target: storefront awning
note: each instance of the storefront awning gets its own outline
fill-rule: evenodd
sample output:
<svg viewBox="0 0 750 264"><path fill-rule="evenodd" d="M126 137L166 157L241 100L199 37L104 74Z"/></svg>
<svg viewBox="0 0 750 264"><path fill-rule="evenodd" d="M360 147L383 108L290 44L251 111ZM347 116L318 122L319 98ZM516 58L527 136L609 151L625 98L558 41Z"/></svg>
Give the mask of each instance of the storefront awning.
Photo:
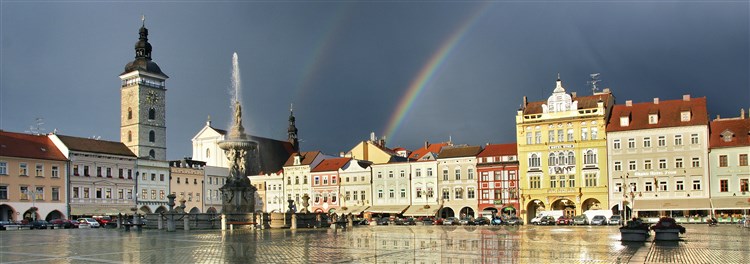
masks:
<svg viewBox="0 0 750 264"><path fill-rule="evenodd" d="M358 206L349 206L345 207L347 209L343 209L344 207L340 208L336 213L338 214L342 214L346 215L350 214L354 215L358 215L365 211L369 206L370 205L360 205Z"/></svg>
<svg viewBox="0 0 750 264"><path fill-rule="evenodd" d="M415 217L424 216L435 216L441 207L440 205L430 205L428 209L427 207L426 209L424 205L412 205L402 214L405 216Z"/></svg>
<svg viewBox="0 0 750 264"><path fill-rule="evenodd" d="M406 210L408 206L408 205L382 205L378 206L372 206L364 211L367 211L365 212L378 213L400 214Z"/></svg>
<svg viewBox="0 0 750 264"><path fill-rule="evenodd" d="M633 202L633 210L638 211L656 211L685 210L710 210L711 208L710 200L707 198L690 198L682 199L676 198L678 199L635 199Z"/></svg>
<svg viewBox="0 0 750 264"><path fill-rule="evenodd" d="M132 211L130 210L131 206L125 205L98 205L100 206L84 205L77 206L75 205L71 205L70 215L74 215L78 216L83 215L88 215L92 216L99 215L116 215L120 213L125 214L132 214Z"/></svg>
<svg viewBox="0 0 750 264"><path fill-rule="evenodd" d="M718 198L711 198L711 202L713 206L713 209L721 210L742 209L750 209L750 198L746 197L722 197Z"/></svg>

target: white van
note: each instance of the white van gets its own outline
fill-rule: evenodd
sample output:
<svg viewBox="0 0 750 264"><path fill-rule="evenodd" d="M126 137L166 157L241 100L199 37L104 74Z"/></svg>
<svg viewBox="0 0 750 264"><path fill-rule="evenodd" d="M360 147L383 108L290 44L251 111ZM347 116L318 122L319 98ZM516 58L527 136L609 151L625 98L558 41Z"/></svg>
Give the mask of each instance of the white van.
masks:
<svg viewBox="0 0 750 264"><path fill-rule="evenodd" d="M588 221L590 224L594 216L601 215L605 217L606 219L610 219L612 216L613 215L612 210L588 210L582 213L587 217Z"/></svg>
<svg viewBox="0 0 750 264"><path fill-rule="evenodd" d="M556 221L559 217L564 215L564 211L562 210L551 210L549 211L542 211L538 213L536 217L532 219L530 223L533 224L538 224L542 217L547 216L553 216Z"/></svg>

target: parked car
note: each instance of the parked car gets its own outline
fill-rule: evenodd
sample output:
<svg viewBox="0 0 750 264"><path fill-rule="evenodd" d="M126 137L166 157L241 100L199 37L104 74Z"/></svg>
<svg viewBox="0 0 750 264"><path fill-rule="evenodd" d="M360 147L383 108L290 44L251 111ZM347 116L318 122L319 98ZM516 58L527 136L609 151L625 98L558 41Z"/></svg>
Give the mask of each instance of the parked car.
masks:
<svg viewBox="0 0 750 264"><path fill-rule="evenodd" d="M503 219L499 217L495 217L491 219L491 225L498 225L505 224L505 220L504 222Z"/></svg>
<svg viewBox="0 0 750 264"><path fill-rule="evenodd" d="M505 219L504 224L511 225L523 225L523 220L520 218L516 216L512 216Z"/></svg>
<svg viewBox="0 0 750 264"><path fill-rule="evenodd" d="M619 215L615 215L611 216L608 222L609 225L621 225L622 221L622 217Z"/></svg>
<svg viewBox="0 0 750 264"><path fill-rule="evenodd" d="M556 219L552 216L543 216L538 223L540 225L555 225L556 221Z"/></svg>
<svg viewBox="0 0 750 264"><path fill-rule="evenodd" d="M584 215L578 215L573 218L573 224L576 225L588 225L588 218Z"/></svg>
<svg viewBox="0 0 750 264"><path fill-rule="evenodd" d="M442 218L435 218L433 224L436 225L443 225L443 223L444 219Z"/></svg>
<svg viewBox="0 0 750 264"><path fill-rule="evenodd" d="M84 224L84 223L88 225L88 226L92 228L96 228L100 227L100 225L95 219L91 218L79 218L78 221L79 223Z"/></svg>
<svg viewBox="0 0 750 264"><path fill-rule="evenodd" d="M467 217L465 217L463 218L458 221L459 226L460 225L468 225L472 223L471 219Z"/></svg>
<svg viewBox="0 0 750 264"><path fill-rule="evenodd" d="M6 230L6 225L14 225L15 223L8 221L0 221L0 230Z"/></svg>
<svg viewBox="0 0 750 264"><path fill-rule="evenodd" d="M435 224L435 220L433 218L429 217L423 217L420 219L424 226L425 225L433 225Z"/></svg>
<svg viewBox="0 0 750 264"><path fill-rule="evenodd" d="M490 224L490 220L488 218L484 217L476 217L471 224L476 225L488 225Z"/></svg>
<svg viewBox="0 0 750 264"><path fill-rule="evenodd" d="M68 220L62 219L54 219L49 221L49 226L53 226L57 228L71 228L72 226L72 225Z"/></svg>
<svg viewBox="0 0 750 264"><path fill-rule="evenodd" d="M36 220L38 221L34 221L30 222L30 229L47 229L49 224L48 223L46 220Z"/></svg>
<svg viewBox="0 0 750 264"><path fill-rule="evenodd" d="M557 219L556 224L559 225L569 225L573 224L573 219L569 218L565 216L561 216Z"/></svg>
<svg viewBox="0 0 750 264"><path fill-rule="evenodd" d="M593 217L591 221L591 225L607 225L607 219L605 216L601 215L597 215Z"/></svg>
<svg viewBox="0 0 750 264"><path fill-rule="evenodd" d="M110 216L96 216L94 217L93 217L100 225L102 227L106 226L108 223L112 222L112 220Z"/></svg>
<svg viewBox="0 0 750 264"><path fill-rule="evenodd" d="M449 218L445 218L442 223L444 225L458 225L459 223L459 222L458 218L454 217L447 217Z"/></svg>
<svg viewBox="0 0 750 264"><path fill-rule="evenodd" d="M389 223L389 218L387 217L381 217L376 220L376 224L379 225L388 225Z"/></svg>

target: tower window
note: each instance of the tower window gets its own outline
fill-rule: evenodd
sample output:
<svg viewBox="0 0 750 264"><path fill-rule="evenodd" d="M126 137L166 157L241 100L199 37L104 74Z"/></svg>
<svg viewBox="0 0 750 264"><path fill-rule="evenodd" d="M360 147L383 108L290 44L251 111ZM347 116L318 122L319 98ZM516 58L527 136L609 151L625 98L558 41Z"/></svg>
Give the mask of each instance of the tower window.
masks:
<svg viewBox="0 0 750 264"><path fill-rule="evenodd" d="M210 149L206 149L206 153L205 156L206 158L210 158Z"/></svg>
<svg viewBox="0 0 750 264"><path fill-rule="evenodd" d="M152 129L149 133L149 142L155 142L155 133Z"/></svg>
<svg viewBox="0 0 750 264"><path fill-rule="evenodd" d="M155 152L153 149L149 151L149 155L151 158L155 158Z"/></svg>
<svg viewBox="0 0 750 264"><path fill-rule="evenodd" d="M128 107L127 112L127 119L130 120L132 119L132 108Z"/></svg>
<svg viewBox="0 0 750 264"><path fill-rule="evenodd" d="M149 111L149 117L148 115L149 120L154 120L155 118L155 110L154 108L150 108Z"/></svg>
<svg viewBox="0 0 750 264"><path fill-rule="evenodd" d="M130 142L132 142L132 131L128 131L127 137L127 141Z"/></svg>

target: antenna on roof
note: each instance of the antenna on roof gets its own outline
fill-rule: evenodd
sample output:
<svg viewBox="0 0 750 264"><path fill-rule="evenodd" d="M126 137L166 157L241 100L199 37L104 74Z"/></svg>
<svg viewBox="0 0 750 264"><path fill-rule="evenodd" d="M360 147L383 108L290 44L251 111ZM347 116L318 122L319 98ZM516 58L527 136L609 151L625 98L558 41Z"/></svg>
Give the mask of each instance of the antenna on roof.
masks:
<svg viewBox="0 0 750 264"><path fill-rule="evenodd" d="M35 135L39 135L43 133L45 129L43 128L44 122L44 118L40 117L36 117L38 118L35 118L35 124L30 126L29 128L30 129L24 132Z"/></svg>
<svg viewBox="0 0 750 264"><path fill-rule="evenodd" d="M592 90L592 94L595 94L598 89L597 84L602 81L599 79L600 73L594 73L590 74L590 80L586 82L590 85Z"/></svg>

